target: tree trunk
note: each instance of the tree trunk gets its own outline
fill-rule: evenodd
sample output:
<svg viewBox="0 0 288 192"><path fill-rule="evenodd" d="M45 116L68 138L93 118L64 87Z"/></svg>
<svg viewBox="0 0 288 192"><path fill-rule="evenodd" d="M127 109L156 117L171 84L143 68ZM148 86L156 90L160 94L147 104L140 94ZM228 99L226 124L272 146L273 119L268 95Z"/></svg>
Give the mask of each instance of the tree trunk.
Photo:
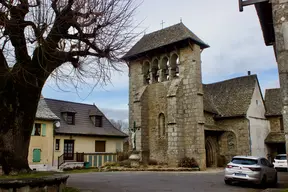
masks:
<svg viewBox="0 0 288 192"><path fill-rule="evenodd" d="M2 91L0 88L0 162L3 171L5 175L11 174L26 173L31 171L29 167L28 160L28 156L31 132L32 132L35 116L37 109L38 103L41 93L41 89L20 83L16 84L12 79L7 81L5 86L2 86Z"/></svg>

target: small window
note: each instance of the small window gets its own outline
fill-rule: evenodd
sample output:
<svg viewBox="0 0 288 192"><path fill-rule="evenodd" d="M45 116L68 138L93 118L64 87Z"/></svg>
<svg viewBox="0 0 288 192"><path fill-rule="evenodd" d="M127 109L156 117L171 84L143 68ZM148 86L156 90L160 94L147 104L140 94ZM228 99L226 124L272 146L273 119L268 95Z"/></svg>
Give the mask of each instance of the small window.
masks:
<svg viewBox="0 0 288 192"><path fill-rule="evenodd" d="M283 118L281 116L280 121L280 131L283 132L284 132Z"/></svg>
<svg viewBox="0 0 288 192"><path fill-rule="evenodd" d="M67 113L67 121L66 119L67 124L74 125L75 123L75 114L73 113Z"/></svg>
<svg viewBox="0 0 288 192"><path fill-rule="evenodd" d="M95 127L102 127L102 116L95 116Z"/></svg>
<svg viewBox="0 0 288 192"><path fill-rule="evenodd" d="M35 131L34 135L36 136L40 136L41 134L41 124L37 123L35 123Z"/></svg>
<svg viewBox="0 0 288 192"><path fill-rule="evenodd" d="M258 100L256 100L256 105L258 105Z"/></svg>
<svg viewBox="0 0 288 192"><path fill-rule="evenodd" d="M106 152L106 141L95 141L95 152Z"/></svg>
<svg viewBox="0 0 288 192"><path fill-rule="evenodd" d="M56 139L55 150L59 150L60 148L60 139Z"/></svg>

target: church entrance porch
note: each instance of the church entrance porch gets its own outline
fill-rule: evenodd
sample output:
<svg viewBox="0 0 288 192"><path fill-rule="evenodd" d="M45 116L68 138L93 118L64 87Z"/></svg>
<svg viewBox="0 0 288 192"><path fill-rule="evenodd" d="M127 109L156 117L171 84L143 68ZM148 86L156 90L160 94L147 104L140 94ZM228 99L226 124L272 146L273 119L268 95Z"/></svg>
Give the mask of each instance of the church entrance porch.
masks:
<svg viewBox="0 0 288 192"><path fill-rule="evenodd" d="M207 168L220 167L225 167L228 162L230 161L233 156L237 155L236 153L237 149L236 142L236 137L234 133L229 131L217 130L205 130L205 140L206 160L206 166Z"/></svg>

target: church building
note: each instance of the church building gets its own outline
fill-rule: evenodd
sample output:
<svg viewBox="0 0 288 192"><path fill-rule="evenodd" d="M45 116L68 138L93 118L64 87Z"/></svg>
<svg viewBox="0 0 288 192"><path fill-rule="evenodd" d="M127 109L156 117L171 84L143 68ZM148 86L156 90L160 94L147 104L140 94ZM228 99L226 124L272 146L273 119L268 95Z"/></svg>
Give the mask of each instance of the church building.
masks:
<svg viewBox="0 0 288 192"><path fill-rule="evenodd" d="M223 166L235 155L258 155L265 156L267 151L264 141L269 132L269 123L265 117L265 107L258 80L256 75L248 75L211 84L203 84L201 70L201 52L210 46L200 39L182 23L177 24L143 36L127 53L123 58L128 63L129 69L129 119L130 127L136 126L136 150L140 152L141 160L145 163L151 159L156 160L160 163L166 163L170 166L177 166L179 161L185 157L194 157L203 171L207 167Z"/></svg>

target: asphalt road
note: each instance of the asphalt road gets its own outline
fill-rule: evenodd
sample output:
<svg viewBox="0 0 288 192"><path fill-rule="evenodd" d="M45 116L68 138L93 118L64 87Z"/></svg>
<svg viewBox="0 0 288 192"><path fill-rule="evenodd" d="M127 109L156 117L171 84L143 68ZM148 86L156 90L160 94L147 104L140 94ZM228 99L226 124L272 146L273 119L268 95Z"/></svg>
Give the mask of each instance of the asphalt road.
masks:
<svg viewBox="0 0 288 192"><path fill-rule="evenodd" d="M68 186L76 187L86 192L90 191L97 192L189 192L193 191L202 192L207 192L211 191L216 192L223 192L227 191L232 192L253 192L262 191L263 189L258 189L254 186L244 185L229 186L224 184L223 177L223 171L201 172L176 172L178 173L172 172L102 172L95 173L75 174L71 174L68 180Z"/></svg>

